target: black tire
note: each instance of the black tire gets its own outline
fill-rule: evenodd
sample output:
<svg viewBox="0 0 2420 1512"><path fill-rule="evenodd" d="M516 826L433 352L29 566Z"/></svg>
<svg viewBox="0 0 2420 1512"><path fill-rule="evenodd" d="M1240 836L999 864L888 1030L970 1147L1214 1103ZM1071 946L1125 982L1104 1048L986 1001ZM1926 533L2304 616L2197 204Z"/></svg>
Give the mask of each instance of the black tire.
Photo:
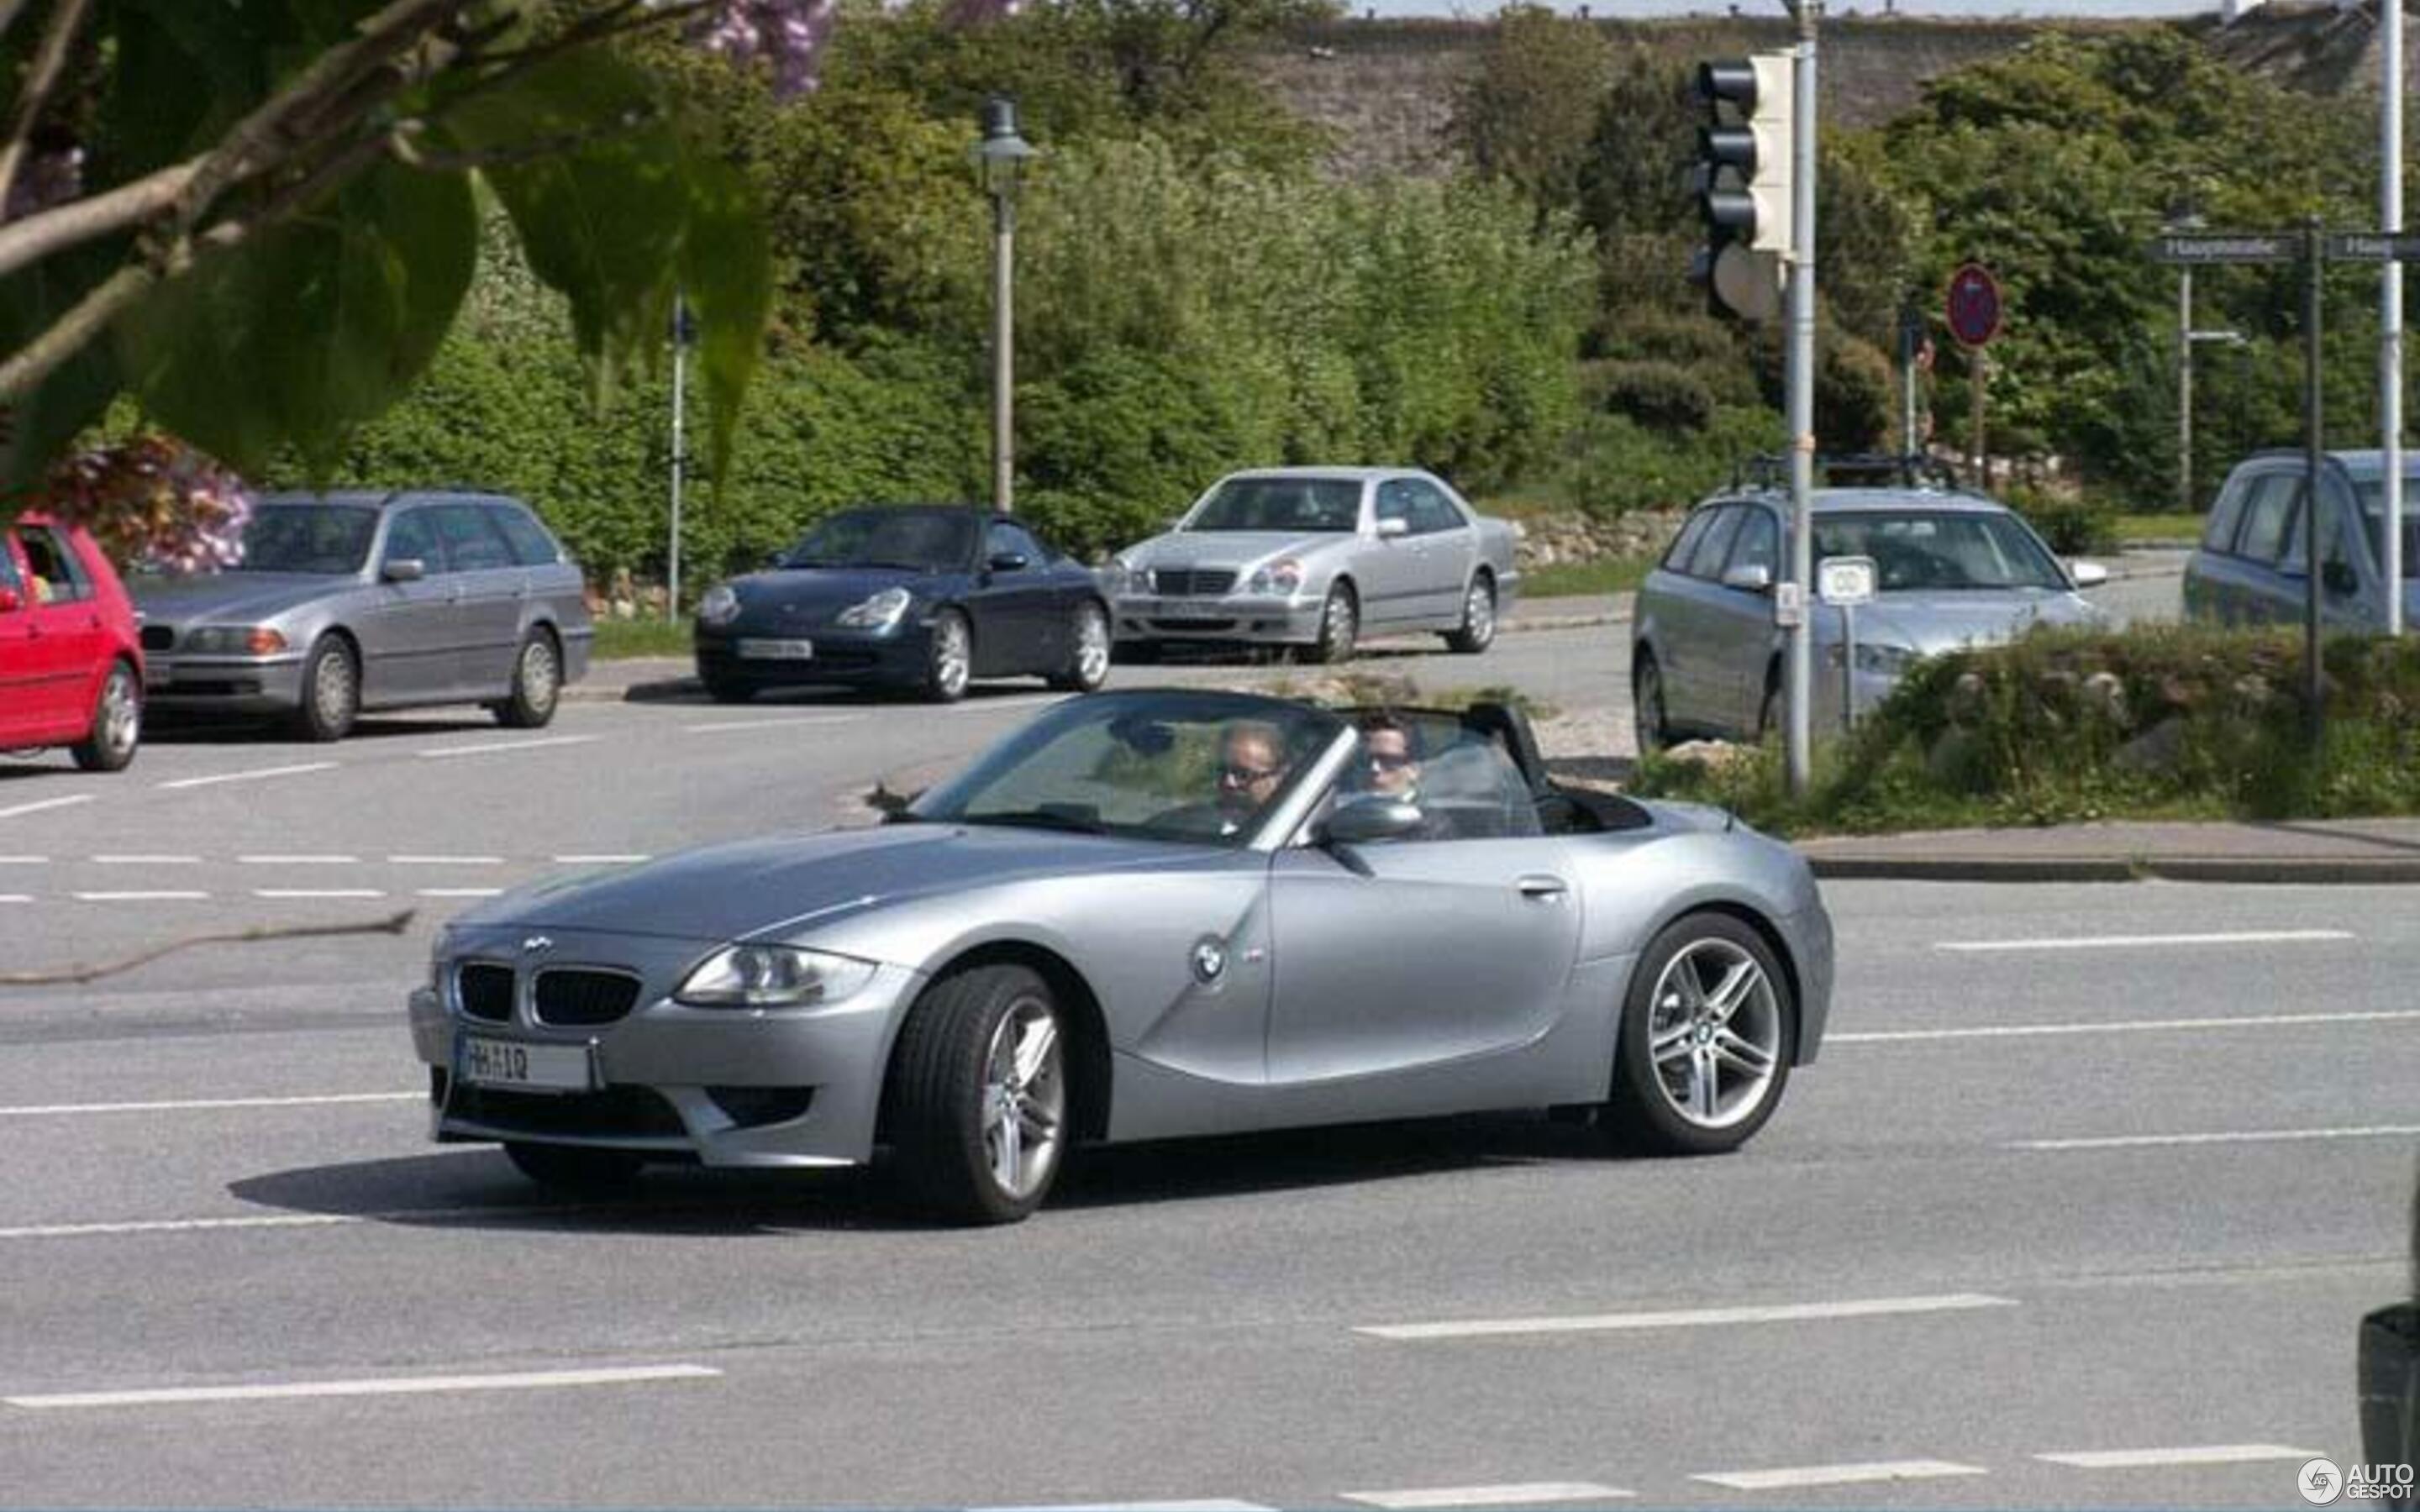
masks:
<svg viewBox="0 0 2420 1512"><path fill-rule="evenodd" d="M1483 653L1492 645L1497 632L1496 586L1491 574L1483 569L1474 576L1465 594L1463 625L1457 629L1445 636L1449 649L1457 654L1473 655Z"/></svg>
<svg viewBox="0 0 2420 1512"><path fill-rule="evenodd" d="M509 1160L525 1177L543 1187L566 1194L594 1196L619 1194L630 1190L644 1164L644 1157L627 1150L509 1141L503 1146Z"/></svg>
<svg viewBox="0 0 2420 1512"><path fill-rule="evenodd" d="M948 704L963 698L972 679L973 643L971 628L963 612L949 608L937 613L929 638L926 668L918 687L923 699Z"/></svg>
<svg viewBox="0 0 2420 1512"><path fill-rule="evenodd" d="M1672 737L1666 708L1660 669L1652 652L1641 646L1635 651L1633 679L1634 726L1637 755L1643 758L1668 748Z"/></svg>
<svg viewBox="0 0 2420 1512"><path fill-rule="evenodd" d="M542 728L552 720L560 702L562 668L561 651L551 632L542 627L534 628L517 651L510 691L506 699L491 706L498 722L507 728L527 729Z"/></svg>
<svg viewBox="0 0 2420 1512"><path fill-rule="evenodd" d="M361 695L360 666L349 644L340 636L323 635L313 646L303 665L300 705L293 718L293 727L303 739L322 743L338 741L350 732L359 715Z"/></svg>
<svg viewBox="0 0 2420 1512"><path fill-rule="evenodd" d="M87 738L71 746L70 751L77 767L87 772L114 772L125 769L133 760L140 743L142 717L142 689L132 667L121 661L114 663L97 700L93 722Z"/></svg>
<svg viewBox="0 0 2420 1512"><path fill-rule="evenodd" d="M946 976L928 988L911 1010L892 1057L887 1095L892 1144L902 1184L918 1206L943 1221L966 1226L1019 1222L1043 1203L1060 1170L1071 1134L1066 1024L1046 981L1029 967L1001 964ZM1001 1059L1004 1039L1010 1050L1032 1048L1036 1062L1021 1075ZM1015 1109L996 1129L986 1126L986 1110L999 1105ZM1029 1165L1023 1153L1029 1128L1043 1144ZM1037 1022L1047 1022L1048 1032L1036 1048L1024 1037L1037 1033ZM1006 1072L1015 1085L995 1085Z"/></svg>
<svg viewBox="0 0 2420 1512"><path fill-rule="evenodd" d="M1780 731L1783 714L1782 691L1777 669L1769 675L1763 698L1761 703L1755 738L1760 744Z"/></svg>
<svg viewBox="0 0 2420 1512"><path fill-rule="evenodd" d="M1660 931L1637 962L1623 1006L1609 1096L1600 1123L1616 1147L1649 1155L1701 1155L1735 1150L1768 1120L1781 1100L1795 1051L1797 1014L1789 980L1761 933L1734 915L1709 912L1686 915ZM1721 1001L1729 966L1752 964L1757 976L1743 980L1729 1009ZM1711 985L1704 975L1710 966L1717 972ZM1693 999L1683 981L1698 987Z"/></svg>
<svg viewBox="0 0 2420 1512"><path fill-rule="evenodd" d="M741 703L752 701L757 691L756 686L743 678L726 673L717 673L701 671L700 679L708 696L715 702L721 703Z"/></svg>
<svg viewBox="0 0 2420 1512"><path fill-rule="evenodd" d="M1337 664L1351 660L1357 640L1357 600L1350 584L1340 583L1332 586L1324 603L1317 637L1309 649L1309 661L1319 664Z"/></svg>
<svg viewBox="0 0 2420 1512"><path fill-rule="evenodd" d="M1048 687L1063 691L1088 693L1099 689L1109 680L1113 646L1109 617L1099 602L1088 601L1078 607L1071 625L1069 656L1062 670L1047 676Z"/></svg>

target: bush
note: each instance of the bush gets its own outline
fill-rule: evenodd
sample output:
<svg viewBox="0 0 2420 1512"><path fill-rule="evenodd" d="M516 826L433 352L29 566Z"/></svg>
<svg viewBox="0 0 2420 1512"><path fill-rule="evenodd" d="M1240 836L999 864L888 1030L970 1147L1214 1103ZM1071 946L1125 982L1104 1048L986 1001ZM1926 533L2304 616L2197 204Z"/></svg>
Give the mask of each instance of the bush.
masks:
<svg viewBox="0 0 2420 1512"><path fill-rule="evenodd" d="M2117 514L2111 506L2086 496L2056 496L2033 487L2019 486L2007 491L2004 499L2034 526L2055 552L2066 557L2111 551L2118 547Z"/></svg>
<svg viewBox="0 0 2420 1512"><path fill-rule="evenodd" d="M1779 449L1783 440L1779 419L1769 411L1750 409L1717 409L1705 432L1683 438L1658 434L1621 415L1592 415L1571 434L1555 488L1574 507L1604 518L1642 509L1683 509L1729 481L1737 466L1748 456Z"/></svg>
<svg viewBox="0 0 2420 1512"><path fill-rule="evenodd" d="M1713 421L1717 404L1707 383L1692 371L1668 362L1637 361L1605 363L1598 377L1604 392L1603 408L1656 430L1693 432L1703 431Z"/></svg>

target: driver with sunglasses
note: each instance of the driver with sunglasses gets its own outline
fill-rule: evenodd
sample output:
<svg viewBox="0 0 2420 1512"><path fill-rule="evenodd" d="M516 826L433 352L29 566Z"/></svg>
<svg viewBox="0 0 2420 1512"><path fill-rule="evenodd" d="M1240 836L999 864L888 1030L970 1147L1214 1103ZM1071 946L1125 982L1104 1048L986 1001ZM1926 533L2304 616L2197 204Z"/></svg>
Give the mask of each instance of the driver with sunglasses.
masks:
<svg viewBox="0 0 2420 1512"><path fill-rule="evenodd" d="M1365 770L1356 786L1370 795L1421 807L1421 747L1417 730L1392 714L1381 712L1365 717L1360 722ZM1453 838L1451 829L1442 815L1424 810L1420 825L1402 839L1434 840Z"/></svg>

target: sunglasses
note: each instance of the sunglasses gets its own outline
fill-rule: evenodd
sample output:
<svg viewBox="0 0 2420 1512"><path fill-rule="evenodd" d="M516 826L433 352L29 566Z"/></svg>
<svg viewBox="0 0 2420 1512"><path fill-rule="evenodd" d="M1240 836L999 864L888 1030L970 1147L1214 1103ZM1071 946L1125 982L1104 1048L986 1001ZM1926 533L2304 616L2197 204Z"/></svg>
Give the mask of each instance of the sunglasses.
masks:
<svg viewBox="0 0 2420 1512"><path fill-rule="evenodd" d="M1396 770L1409 767L1415 764L1414 758L1407 754L1390 753L1372 753L1369 759L1372 767L1382 770Z"/></svg>
<svg viewBox="0 0 2420 1512"><path fill-rule="evenodd" d="M1258 767L1231 764L1222 767L1219 776L1221 781L1233 786L1247 786L1280 776L1283 769L1280 767Z"/></svg>

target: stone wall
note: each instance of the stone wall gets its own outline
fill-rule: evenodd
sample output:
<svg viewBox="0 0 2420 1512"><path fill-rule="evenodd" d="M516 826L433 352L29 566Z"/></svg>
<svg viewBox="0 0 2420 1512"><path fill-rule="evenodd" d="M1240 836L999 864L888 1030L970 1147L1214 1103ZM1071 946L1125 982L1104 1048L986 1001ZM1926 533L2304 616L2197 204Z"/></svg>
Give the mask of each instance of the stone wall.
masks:
<svg viewBox="0 0 2420 1512"><path fill-rule="evenodd" d="M1538 516L1519 520L1520 539L1516 554L1517 565L1526 570L1569 563L1584 563L1607 559L1637 559L1660 554L1678 531L1686 510L1660 511L1636 511L1607 520L1570 512Z"/></svg>

